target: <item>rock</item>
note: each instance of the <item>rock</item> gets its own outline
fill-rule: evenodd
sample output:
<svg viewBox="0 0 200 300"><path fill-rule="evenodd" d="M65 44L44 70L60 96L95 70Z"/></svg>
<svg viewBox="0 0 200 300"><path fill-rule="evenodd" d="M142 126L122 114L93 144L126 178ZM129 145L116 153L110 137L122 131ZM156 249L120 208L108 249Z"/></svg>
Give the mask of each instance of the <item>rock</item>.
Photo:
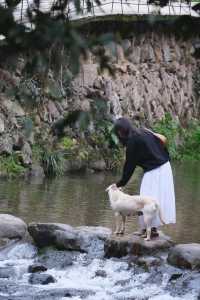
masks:
<svg viewBox="0 0 200 300"><path fill-rule="evenodd" d="M3 114L0 114L0 134L2 134L5 130L5 123Z"/></svg>
<svg viewBox="0 0 200 300"><path fill-rule="evenodd" d="M160 258L151 256L145 256L143 257L139 257L137 261L137 263L139 266L143 266L146 270L150 270L151 267L160 266L162 262Z"/></svg>
<svg viewBox="0 0 200 300"><path fill-rule="evenodd" d="M30 170L28 175L31 177L37 177L44 178L45 176L44 170L40 165L36 164L32 164L31 166L31 170Z"/></svg>
<svg viewBox="0 0 200 300"><path fill-rule="evenodd" d="M104 160L105 159L101 159L96 161L91 161L89 164L89 168L90 168L95 171L104 171L106 168L106 164Z"/></svg>
<svg viewBox="0 0 200 300"><path fill-rule="evenodd" d="M52 223L31 223L28 227L28 231L34 240L35 244L39 247L45 247L52 246L60 250L71 250L83 252L89 252L92 248L91 254L97 252L101 253L105 240L111 235L111 230L107 228L101 227L86 227L88 226L78 227L74 228L69 225Z"/></svg>
<svg viewBox="0 0 200 300"><path fill-rule="evenodd" d="M38 292L39 299L50 300L72 299L87 299L87 298L95 299L95 291L89 289L73 288L62 288L58 287L60 288L54 288L42 290ZM27 299L22 299L25 300L29 300ZM18 299L21 300L21 299L22 298Z"/></svg>
<svg viewBox="0 0 200 300"><path fill-rule="evenodd" d="M28 225L28 230L30 234L34 240L35 244L39 247L43 247L54 246L59 249L74 250L81 251L80 242L77 231L72 227L70 225L51 223L32 223Z"/></svg>
<svg viewBox="0 0 200 300"><path fill-rule="evenodd" d="M4 238L13 239L18 238L22 239L25 235L27 231L27 225L19 218L15 217L11 215L5 214L0 214L0 238Z"/></svg>
<svg viewBox="0 0 200 300"><path fill-rule="evenodd" d="M50 123L51 123L55 120L59 118L60 114L54 102L53 101L49 101L47 105L47 107L49 115Z"/></svg>
<svg viewBox="0 0 200 300"><path fill-rule="evenodd" d="M17 117L21 117L25 116L25 113L23 109L19 104L19 103L12 101L6 98L1 99L3 100L2 103L5 108L8 112L10 114L13 116Z"/></svg>
<svg viewBox="0 0 200 300"><path fill-rule="evenodd" d="M8 155L12 154L13 150L13 139L8 135L6 135L0 138L0 155L3 154L8 154Z"/></svg>
<svg viewBox="0 0 200 300"><path fill-rule="evenodd" d="M169 279L169 283L171 281L175 281L182 276L182 273L174 273L174 275L173 273Z"/></svg>
<svg viewBox="0 0 200 300"><path fill-rule="evenodd" d="M161 250L166 250L173 246L173 242L170 239L170 238L162 234L157 238L153 239L150 241L146 241L142 238L131 234L132 235L127 235L122 237L114 236L106 240L104 249L105 251L105 257L109 258L112 257L117 257L119 258L128 255L135 255L139 256L146 255L151 255L160 251Z"/></svg>
<svg viewBox="0 0 200 300"><path fill-rule="evenodd" d="M176 266L180 268L196 269L200 269L200 244L194 243L190 244L181 244L177 245L171 249L170 249L167 260L170 264Z"/></svg>
<svg viewBox="0 0 200 300"><path fill-rule="evenodd" d="M47 269L44 265L37 263L34 264L28 267L28 272L31 273L43 272L47 271Z"/></svg>
<svg viewBox="0 0 200 300"><path fill-rule="evenodd" d="M106 278L107 276L107 274L105 270L97 270L95 273L95 277L99 277Z"/></svg>
<svg viewBox="0 0 200 300"><path fill-rule="evenodd" d="M21 153L22 164L25 166L28 166L32 164L32 151L30 146L28 142L25 142L22 148Z"/></svg>
<svg viewBox="0 0 200 300"><path fill-rule="evenodd" d="M38 259L37 264L41 265L49 269L55 268L56 269L66 269L66 267L70 266L73 264L73 260L76 259L77 254L78 256L77 252L69 251L59 251L48 247L42 255L39 255Z"/></svg>
<svg viewBox="0 0 200 300"><path fill-rule="evenodd" d="M83 170L87 169L86 168L86 162L85 162L82 160L77 158L76 160L72 160L64 159L63 162L63 170L64 174L67 174L71 172L75 172Z"/></svg>
<svg viewBox="0 0 200 300"><path fill-rule="evenodd" d="M111 234L111 230L107 228L99 226L95 227L91 226L83 226L79 227L76 227L80 241L81 245L81 249L88 253L89 253L91 258L98 257L103 257L104 253L104 247L105 241L109 238Z"/></svg>
<svg viewBox="0 0 200 300"><path fill-rule="evenodd" d="M47 285L47 284L56 282L56 281L52 275L39 273L34 273L30 275L29 279L29 283L34 284Z"/></svg>

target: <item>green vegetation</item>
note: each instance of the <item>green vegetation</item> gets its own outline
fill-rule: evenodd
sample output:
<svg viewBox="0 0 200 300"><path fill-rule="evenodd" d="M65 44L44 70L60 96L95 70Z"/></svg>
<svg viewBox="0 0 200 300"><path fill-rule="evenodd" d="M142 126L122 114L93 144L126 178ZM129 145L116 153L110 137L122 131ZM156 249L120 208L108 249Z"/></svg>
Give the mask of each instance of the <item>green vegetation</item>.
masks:
<svg viewBox="0 0 200 300"><path fill-rule="evenodd" d="M44 169L45 174L49 177L62 175L63 173L63 156L61 152L57 151L44 151L42 157L42 165Z"/></svg>
<svg viewBox="0 0 200 300"><path fill-rule="evenodd" d="M180 123L172 118L171 114L166 114L165 118L158 122L154 124L153 129L154 131L162 134L166 136L168 141L168 148L171 158L175 160L200 160L200 122L196 120L192 120L189 125L185 128L181 127Z"/></svg>
<svg viewBox="0 0 200 300"><path fill-rule="evenodd" d="M23 167L20 161L20 157L16 154L12 154L14 155L6 156L4 155L0 157L0 172L5 175L11 177L15 177L19 175L24 173L25 169L24 165Z"/></svg>

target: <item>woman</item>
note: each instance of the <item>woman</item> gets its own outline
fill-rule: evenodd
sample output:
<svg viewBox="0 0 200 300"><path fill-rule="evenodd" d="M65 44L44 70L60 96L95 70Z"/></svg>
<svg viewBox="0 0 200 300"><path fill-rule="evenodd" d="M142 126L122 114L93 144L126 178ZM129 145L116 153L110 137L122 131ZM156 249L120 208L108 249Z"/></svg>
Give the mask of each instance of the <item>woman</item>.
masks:
<svg viewBox="0 0 200 300"><path fill-rule="evenodd" d="M176 222L176 217L175 200L173 178L171 167L169 160L169 154L166 147L166 138L162 135L154 133L152 131L145 129L137 129L133 128L129 120L125 118L119 118L115 123L114 130L120 141L126 148L126 160L123 169L123 173L121 179L116 184L118 188L126 185L133 173L136 167L139 166L145 171L142 180L140 190L140 195L153 197L158 201L165 223L167 224ZM158 236L157 228L162 224L158 216L153 222L152 227L152 236ZM145 234L145 227L142 214L139 217L139 222L140 234Z"/></svg>

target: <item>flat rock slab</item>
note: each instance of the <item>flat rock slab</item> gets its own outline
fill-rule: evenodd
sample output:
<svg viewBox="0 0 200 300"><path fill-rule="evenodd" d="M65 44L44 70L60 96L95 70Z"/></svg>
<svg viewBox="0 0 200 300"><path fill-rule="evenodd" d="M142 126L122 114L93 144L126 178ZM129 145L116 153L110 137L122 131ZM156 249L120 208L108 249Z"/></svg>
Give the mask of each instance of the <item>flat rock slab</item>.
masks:
<svg viewBox="0 0 200 300"><path fill-rule="evenodd" d="M189 244L179 244L169 250L168 257L167 259L170 264L176 266L180 268L196 269L200 269L200 244L198 243L193 243Z"/></svg>
<svg viewBox="0 0 200 300"><path fill-rule="evenodd" d="M0 239L22 239L25 235L27 231L27 226L24 221L17 217L7 214L0 214Z"/></svg>
<svg viewBox="0 0 200 300"><path fill-rule="evenodd" d="M134 255L138 256L143 255L150 255L160 251L166 250L170 248L174 245L173 241L167 236L162 233L160 233L159 237L155 238L150 241L146 241L142 238L138 236L131 234L120 237L121 236L111 236L105 243L105 257L109 258L110 257L117 257L119 258L128 255Z"/></svg>

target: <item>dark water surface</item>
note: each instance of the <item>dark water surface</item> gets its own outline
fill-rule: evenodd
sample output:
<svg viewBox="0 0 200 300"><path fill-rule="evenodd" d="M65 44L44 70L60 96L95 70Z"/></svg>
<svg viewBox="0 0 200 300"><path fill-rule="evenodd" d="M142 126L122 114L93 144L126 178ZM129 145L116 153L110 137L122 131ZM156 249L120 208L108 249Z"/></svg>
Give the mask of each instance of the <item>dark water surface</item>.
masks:
<svg viewBox="0 0 200 300"><path fill-rule="evenodd" d="M107 195L104 189L109 185L119 179L119 175L97 173L99 174L87 174L71 175L67 177L50 180L41 180L35 179L29 180L11 180L9 181L1 180L0 185L0 213L7 213L12 214L21 218L26 222L49 222L66 223L75 226L85 225L96 226L98 225L113 228L113 214L110 208ZM200 242L200 163L188 163L174 164L173 166L176 194L177 218L177 224L164 226L163 231L171 236L177 242ZM126 191L132 194L138 193L141 173L137 172L127 186ZM127 229L127 233L136 230L137 225L136 218L129 218Z"/></svg>

